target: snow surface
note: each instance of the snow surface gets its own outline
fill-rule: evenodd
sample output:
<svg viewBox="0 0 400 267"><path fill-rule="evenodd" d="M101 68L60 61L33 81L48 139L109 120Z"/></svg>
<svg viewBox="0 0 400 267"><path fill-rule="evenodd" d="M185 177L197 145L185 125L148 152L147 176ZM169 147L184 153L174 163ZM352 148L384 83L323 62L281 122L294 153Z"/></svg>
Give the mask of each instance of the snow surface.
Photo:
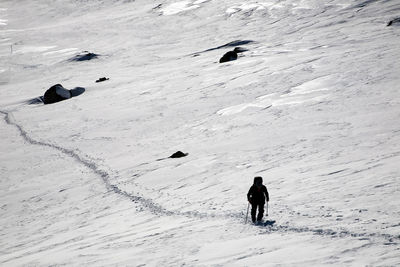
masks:
<svg viewBox="0 0 400 267"><path fill-rule="evenodd" d="M226 0L194 1L63 0L21 1L2 0L0 4L0 150L0 266L40 266L61 265L84 266L321 266L400 266L400 166L400 72L399 25L386 26L387 22L400 16L398 0L377 1L319 0L249 1ZM246 193L255 175L263 176L271 196L268 219L277 220L273 226L256 226L244 224L247 208ZM49 87L60 82L65 88L86 87L86 92L80 96L51 105L30 105L28 101L43 94ZM242 46L248 49L236 61L219 64L218 59L233 47L223 45L236 40L253 40ZM101 55L96 59L74 63L69 59L84 50ZM190 154L180 159L164 159L179 150ZM94 81L105 75L111 79L101 84Z"/></svg>

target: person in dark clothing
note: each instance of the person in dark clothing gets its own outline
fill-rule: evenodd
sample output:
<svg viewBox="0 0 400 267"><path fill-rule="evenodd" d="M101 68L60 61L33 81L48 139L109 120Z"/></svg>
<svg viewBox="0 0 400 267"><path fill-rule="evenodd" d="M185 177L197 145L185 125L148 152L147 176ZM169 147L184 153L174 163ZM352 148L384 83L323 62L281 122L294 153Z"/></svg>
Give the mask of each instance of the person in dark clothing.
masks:
<svg viewBox="0 0 400 267"><path fill-rule="evenodd" d="M247 197L249 202L252 206L251 213L253 224L256 220L256 216L257 206L258 208L258 212L257 221L261 221L263 217L265 201L269 202L269 195L266 186L263 185L263 182L262 177L259 177L259 176L254 178L254 182L252 186L250 188L248 192Z"/></svg>

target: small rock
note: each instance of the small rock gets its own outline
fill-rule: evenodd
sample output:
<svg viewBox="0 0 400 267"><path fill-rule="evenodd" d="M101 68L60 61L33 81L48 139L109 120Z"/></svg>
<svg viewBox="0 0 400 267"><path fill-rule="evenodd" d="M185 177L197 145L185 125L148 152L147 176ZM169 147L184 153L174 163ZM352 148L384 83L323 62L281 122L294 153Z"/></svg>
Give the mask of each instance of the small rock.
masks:
<svg viewBox="0 0 400 267"><path fill-rule="evenodd" d="M178 151L174 153L169 157L172 158L179 158L184 157L188 155L188 153L184 153L180 151Z"/></svg>
<svg viewBox="0 0 400 267"><path fill-rule="evenodd" d="M96 79L96 83L102 82L108 80L109 80L109 78L103 77L101 79L100 77L97 81Z"/></svg>
<svg viewBox="0 0 400 267"><path fill-rule="evenodd" d="M392 26L394 24L398 24L399 23L400 25L400 18L396 18L388 22L387 26Z"/></svg>
<svg viewBox="0 0 400 267"><path fill-rule="evenodd" d="M97 58L100 55L97 55L97 54L86 51L84 51L83 54L76 55L76 56L70 59L70 61L86 61Z"/></svg>
<svg viewBox="0 0 400 267"><path fill-rule="evenodd" d="M156 6L152 9L155 10L160 9L162 6L162 4L160 4Z"/></svg>
<svg viewBox="0 0 400 267"><path fill-rule="evenodd" d="M238 53L234 51L230 51L226 53L225 53L221 59L220 59L219 63L222 63L231 61L236 60L238 56L237 54Z"/></svg>
<svg viewBox="0 0 400 267"><path fill-rule="evenodd" d="M77 87L71 90L69 90L65 88L60 84L56 84L51 87L47 90L42 98L44 104L50 104L58 102L77 96L81 94L85 91L85 88L79 87Z"/></svg>
<svg viewBox="0 0 400 267"><path fill-rule="evenodd" d="M49 88L45 93L43 99L44 104L49 104L54 103L71 98L72 96L70 91L66 89L60 84L56 84Z"/></svg>
<svg viewBox="0 0 400 267"><path fill-rule="evenodd" d="M241 47L235 47L233 51L237 53L240 53L248 51L248 49Z"/></svg>

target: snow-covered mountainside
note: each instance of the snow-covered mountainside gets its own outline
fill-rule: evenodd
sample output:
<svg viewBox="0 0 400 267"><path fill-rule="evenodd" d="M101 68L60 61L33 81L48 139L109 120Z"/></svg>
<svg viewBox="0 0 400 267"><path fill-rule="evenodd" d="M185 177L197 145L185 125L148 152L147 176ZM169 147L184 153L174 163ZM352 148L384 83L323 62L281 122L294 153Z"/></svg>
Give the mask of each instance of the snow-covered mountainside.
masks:
<svg viewBox="0 0 400 267"><path fill-rule="evenodd" d="M320 266L400 266L400 123L400 4L398 0L329 0L295 0L247 1L233 0L137 1L65 0L1 0L0 5L0 266L48 266L52 265L85 266ZM254 176L262 176L270 194L267 219L276 221L274 225L256 226L245 222L248 205L246 195ZM61 84L66 88L85 87L85 93L61 102L46 105L32 102L54 84ZM219 63L220 57L236 47L244 48L235 61ZM89 60L74 60L85 51L99 55ZM189 153L187 157L173 159L167 157L178 150ZM95 83L100 77L108 77L106 81Z"/></svg>

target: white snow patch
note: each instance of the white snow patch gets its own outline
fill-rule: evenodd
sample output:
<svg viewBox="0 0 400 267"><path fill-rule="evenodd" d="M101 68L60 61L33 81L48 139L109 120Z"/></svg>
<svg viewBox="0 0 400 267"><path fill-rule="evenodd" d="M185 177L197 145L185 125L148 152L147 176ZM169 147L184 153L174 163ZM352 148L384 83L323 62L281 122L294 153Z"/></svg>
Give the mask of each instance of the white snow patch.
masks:
<svg viewBox="0 0 400 267"><path fill-rule="evenodd" d="M38 53L46 51L58 47L56 46L29 46L21 45L17 45L13 47L15 55L16 54L34 53Z"/></svg>
<svg viewBox="0 0 400 267"><path fill-rule="evenodd" d="M293 88L290 93L287 94L287 96L310 94L316 92L326 91L330 89L327 88L327 82L331 80L330 76L325 76L323 77L317 78L313 80L304 83L298 86Z"/></svg>
<svg viewBox="0 0 400 267"><path fill-rule="evenodd" d="M1 39L0 42L6 42L12 39L10 38L3 38L5 39Z"/></svg>
<svg viewBox="0 0 400 267"><path fill-rule="evenodd" d="M42 54L45 56L57 54L71 54L76 52L77 50L78 52L78 48L65 48L67 49L63 49L52 51L46 52Z"/></svg>
<svg viewBox="0 0 400 267"><path fill-rule="evenodd" d="M162 9L162 13L165 15L173 15L186 11L198 8L201 7L197 4L200 3L202 2L195 1L199 3L196 4L191 2L192 1L181 1L169 5Z"/></svg>
<svg viewBox="0 0 400 267"><path fill-rule="evenodd" d="M252 108L251 107L263 109L270 107L273 105L273 99L280 97L275 94L269 94L267 95L261 96L255 99L257 100L254 101L249 103L245 103L228 107L218 111L217 114L222 115L231 115L242 112L243 111L248 108Z"/></svg>
<svg viewBox="0 0 400 267"><path fill-rule="evenodd" d="M227 14L231 15L235 13L243 11L254 10L259 11L257 10L262 10L273 7L282 7L280 6L282 5L269 2L260 2L262 3L256 2L252 2L248 3L241 3L243 4L233 6L228 8L226 11Z"/></svg>
<svg viewBox="0 0 400 267"><path fill-rule="evenodd" d="M196 4L194 5L205 3L211 1L209 0L196 0L198 1L194 1L193 4Z"/></svg>
<svg viewBox="0 0 400 267"><path fill-rule="evenodd" d="M256 98L253 102L245 103L228 107L218 111L217 114L222 115L231 115L239 113L249 108L254 108L265 109L274 106L290 105L294 105L301 104L306 102L315 101L317 102L325 100L328 96L327 94L319 94L325 91L329 91L328 82L332 79L330 75L311 80L304 83L298 86L292 88L289 93L279 95L275 93L264 95Z"/></svg>

